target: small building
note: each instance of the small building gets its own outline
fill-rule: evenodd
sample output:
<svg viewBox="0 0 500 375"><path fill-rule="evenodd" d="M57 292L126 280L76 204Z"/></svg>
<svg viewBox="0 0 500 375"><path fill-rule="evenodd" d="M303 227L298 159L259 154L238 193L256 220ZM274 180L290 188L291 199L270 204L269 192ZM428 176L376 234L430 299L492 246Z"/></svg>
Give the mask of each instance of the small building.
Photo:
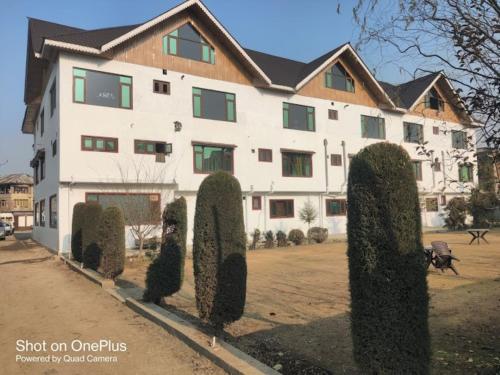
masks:
<svg viewBox="0 0 500 375"><path fill-rule="evenodd" d="M0 177L0 216L4 217L6 220L13 223L16 230L22 230L31 229L33 225L33 178L26 174L12 174Z"/></svg>

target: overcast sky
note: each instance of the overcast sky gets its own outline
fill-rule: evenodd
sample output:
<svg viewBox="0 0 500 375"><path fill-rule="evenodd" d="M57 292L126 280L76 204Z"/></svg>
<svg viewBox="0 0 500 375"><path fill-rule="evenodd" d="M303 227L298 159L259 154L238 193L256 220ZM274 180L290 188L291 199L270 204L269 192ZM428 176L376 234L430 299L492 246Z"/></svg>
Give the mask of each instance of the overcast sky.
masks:
<svg viewBox="0 0 500 375"><path fill-rule="evenodd" d="M81 1L55 0L5 0L0 15L0 40L3 52L2 67L0 71L0 175L21 172L32 173L28 163L32 156L32 136L22 134L20 130L25 108L23 97L26 54L27 16L87 29L107 27L140 23L156 16L181 2L177 0L91 0ZM331 0L316 0L312 1L300 0L233 0L229 1L215 0L204 0L205 4L239 42L242 46L268 53L307 62L317 57L341 44L352 40L356 33L349 9L353 0L341 0L344 10L339 16L336 12L337 1ZM377 78L396 83L409 79L395 69L378 70ZM377 56L362 56L368 66L374 66Z"/></svg>

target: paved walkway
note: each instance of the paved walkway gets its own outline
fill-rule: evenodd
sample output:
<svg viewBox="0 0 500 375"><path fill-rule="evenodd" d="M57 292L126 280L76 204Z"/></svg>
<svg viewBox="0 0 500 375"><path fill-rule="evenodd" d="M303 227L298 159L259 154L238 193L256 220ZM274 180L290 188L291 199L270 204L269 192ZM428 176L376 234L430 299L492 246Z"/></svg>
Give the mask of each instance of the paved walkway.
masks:
<svg viewBox="0 0 500 375"><path fill-rule="evenodd" d="M17 234L15 239L11 237L5 241L0 241L0 284L2 289L0 296L0 373L7 374L194 374L223 374L223 371L160 328L131 311L94 284L73 272L53 255L30 240L28 234ZM81 342L92 343L110 339L113 347L119 350L118 343L126 344L126 351L111 352L106 348L101 351L76 351ZM32 351L21 353L16 351L16 340L26 340L41 343L45 340L47 348L38 352ZM16 360L16 355L44 360L50 355L51 363L22 363ZM67 344L68 351L56 352L49 347L53 343ZM55 357L59 357L62 363L55 363ZM75 350L70 347L73 341L76 345ZM85 360L83 363L65 362ZM112 361L107 363L90 361Z"/></svg>

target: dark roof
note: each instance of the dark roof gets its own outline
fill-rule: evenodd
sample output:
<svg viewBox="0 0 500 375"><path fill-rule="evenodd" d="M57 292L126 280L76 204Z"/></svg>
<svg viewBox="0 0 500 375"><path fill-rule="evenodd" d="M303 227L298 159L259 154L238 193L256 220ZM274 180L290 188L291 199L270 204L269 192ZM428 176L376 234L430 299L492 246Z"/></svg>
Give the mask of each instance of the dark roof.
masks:
<svg viewBox="0 0 500 375"><path fill-rule="evenodd" d="M397 106L408 109L410 108L425 90L440 73L441 72L436 72L418 78L399 85L395 85L380 81L380 84Z"/></svg>
<svg viewBox="0 0 500 375"><path fill-rule="evenodd" d="M29 22L28 27L31 38L33 50L36 52L40 52L43 42L43 38L50 38L59 35L84 31L84 30L77 28L59 24L37 19L33 18L29 18Z"/></svg>
<svg viewBox="0 0 500 375"><path fill-rule="evenodd" d="M306 63L277 56L264 53L249 49L245 49L246 52L250 57L264 72L271 80L275 84L294 87L338 51L344 44L328 52L314 60L308 63Z"/></svg>

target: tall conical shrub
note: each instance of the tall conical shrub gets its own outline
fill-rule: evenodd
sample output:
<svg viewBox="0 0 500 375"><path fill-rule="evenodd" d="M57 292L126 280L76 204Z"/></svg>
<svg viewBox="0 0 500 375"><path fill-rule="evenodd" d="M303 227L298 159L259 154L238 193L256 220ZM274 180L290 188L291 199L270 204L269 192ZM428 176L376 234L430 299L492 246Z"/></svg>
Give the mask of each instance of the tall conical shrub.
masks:
<svg viewBox="0 0 500 375"><path fill-rule="evenodd" d="M227 324L238 320L244 312L246 293L246 281L247 271L245 254L246 248L246 238L244 228L241 189L238 180L225 172L217 172L205 178L198 191L194 224L193 254L196 300L199 315L202 320L211 324L218 332Z"/></svg>
<svg viewBox="0 0 500 375"><path fill-rule="evenodd" d="M177 292L181 289L183 281L186 250L187 222L187 207L185 197L180 197L167 205L162 215L163 221L163 229L161 250L160 254L151 264L148 269L146 277L146 290L143 297L144 301L150 301L158 304L163 296L169 296Z"/></svg>
<svg viewBox="0 0 500 375"><path fill-rule="evenodd" d="M113 279L123 272L125 263L125 224L122 211L117 207L107 207L102 213L98 230L98 244L99 252L101 257L100 262L100 268L105 278Z"/></svg>
<svg viewBox="0 0 500 375"><path fill-rule="evenodd" d="M348 184L348 248L351 301L351 324L355 359L362 372L369 374L429 374L430 344L428 325L428 294L421 234L421 221L417 185L408 154L399 146L387 143L377 143L362 150L351 161Z"/></svg>
<svg viewBox="0 0 500 375"><path fill-rule="evenodd" d="M102 213L102 208L100 204L96 202L89 202L85 204L83 211L82 240L82 249L83 253L82 256L84 267L96 270L98 269L100 261L100 250L98 244L98 230Z"/></svg>
<svg viewBox="0 0 500 375"><path fill-rule="evenodd" d="M71 246L72 258L78 262L82 262L82 229L84 217L84 213L85 203L81 202L75 204L73 210L72 223Z"/></svg>

